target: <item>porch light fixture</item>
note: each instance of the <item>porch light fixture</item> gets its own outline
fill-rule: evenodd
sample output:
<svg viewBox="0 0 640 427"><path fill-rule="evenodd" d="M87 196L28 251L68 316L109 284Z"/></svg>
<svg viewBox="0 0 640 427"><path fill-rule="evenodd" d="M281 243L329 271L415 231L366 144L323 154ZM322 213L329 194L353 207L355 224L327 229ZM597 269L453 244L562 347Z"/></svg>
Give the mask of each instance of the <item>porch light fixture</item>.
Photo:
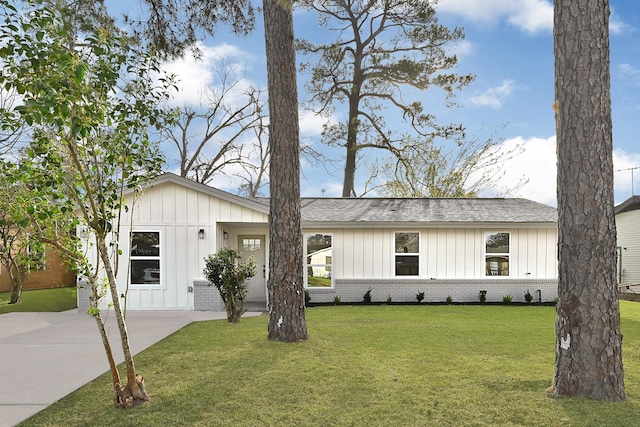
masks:
<svg viewBox="0 0 640 427"><path fill-rule="evenodd" d="M229 239L229 235L228 232L224 231L223 232L223 238L224 240L228 240Z"/></svg>
<svg viewBox="0 0 640 427"><path fill-rule="evenodd" d="M205 235L205 231L202 227L201 229L199 229L198 235L199 239L204 239Z"/></svg>
<svg viewBox="0 0 640 427"><path fill-rule="evenodd" d="M80 230L80 237L83 239L88 239L90 234L89 229L86 227L82 227Z"/></svg>

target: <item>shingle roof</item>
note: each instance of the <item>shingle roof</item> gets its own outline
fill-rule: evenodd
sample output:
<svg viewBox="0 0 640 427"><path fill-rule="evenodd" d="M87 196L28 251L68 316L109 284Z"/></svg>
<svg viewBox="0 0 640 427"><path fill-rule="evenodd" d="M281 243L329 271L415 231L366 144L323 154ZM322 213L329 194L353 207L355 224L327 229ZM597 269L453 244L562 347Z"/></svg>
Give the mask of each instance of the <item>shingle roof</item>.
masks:
<svg viewBox="0 0 640 427"><path fill-rule="evenodd" d="M557 223L557 212L555 208L523 198L302 198L301 203L302 222L417 222L440 223ZM269 204L268 199L260 199L262 203Z"/></svg>
<svg viewBox="0 0 640 427"><path fill-rule="evenodd" d="M621 213L640 209L640 196L633 196L615 207L614 211L616 215Z"/></svg>

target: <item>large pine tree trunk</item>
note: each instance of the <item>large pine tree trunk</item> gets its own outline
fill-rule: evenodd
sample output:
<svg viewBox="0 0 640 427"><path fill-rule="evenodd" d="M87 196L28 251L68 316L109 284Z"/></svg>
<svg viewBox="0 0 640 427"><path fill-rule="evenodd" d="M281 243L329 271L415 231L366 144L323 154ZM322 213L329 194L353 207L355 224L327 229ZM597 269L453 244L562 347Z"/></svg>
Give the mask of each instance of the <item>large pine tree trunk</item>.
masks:
<svg viewBox="0 0 640 427"><path fill-rule="evenodd" d="M359 117L360 111L361 88L363 83L362 58L362 53L358 52L355 56L354 61L353 82L349 98L348 125L346 139L346 150L343 188L342 197L355 197L355 174L357 166L358 140Z"/></svg>
<svg viewBox="0 0 640 427"><path fill-rule="evenodd" d="M354 144L350 144L348 140L346 148L346 153L344 173L343 186L342 197L346 198L355 196L355 173L357 161L357 152L355 148Z"/></svg>
<svg viewBox="0 0 640 427"><path fill-rule="evenodd" d="M608 20L609 8L607 0L555 0L554 40L556 84L556 111L558 151L559 281L556 332L557 337L554 388L555 396L574 396L610 401L619 401L625 398L624 390L618 303L616 285L616 233L613 206L613 181Z"/></svg>
<svg viewBox="0 0 640 427"><path fill-rule="evenodd" d="M302 240L300 214L300 174L298 109L292 11L283 0L263 0L267 64L270 120L271 171L270 192L271 199L270 216L269 278L268 283L270 322L268 326L268 340L291 342L308 340L304 301Z"/></svg>

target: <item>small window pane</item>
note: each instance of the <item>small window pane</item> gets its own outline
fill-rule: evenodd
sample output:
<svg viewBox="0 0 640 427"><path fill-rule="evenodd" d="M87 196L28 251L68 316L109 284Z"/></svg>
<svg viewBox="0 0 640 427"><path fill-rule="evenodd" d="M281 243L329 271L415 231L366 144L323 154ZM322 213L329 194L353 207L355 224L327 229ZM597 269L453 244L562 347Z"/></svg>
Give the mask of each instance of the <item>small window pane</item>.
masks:
<svg viewBox="0 0 640 427"><path fill-rule="evenodd" d="M132 232L131 243L131 256L134 257L160 256L160 243L159 232Z"/></svg>
<svg viewBox="0 0 640 427"><path fill-rule="evenodd" d="M395 258L395 270L396 276L417 276L419 273L418 264L419 266L419 256L415 255L404 256L398 255Z"/></svg>
<svg viewBox="0 0 640 427"><path fill-rule="evenodd" d="M494 234L488 234L486 237L486 253L498 253L507 254L509 253L510 239L510 233L496 233Z"/></svg>
<svg viewBox="0 0 640 427"><path fill-rule="evenodd" d="M307 287L332 287L332 235L322 234L315 234L313 235L308 235L306 242Z"/></svg>
<svg viewBox="0 0 640 427"><path fill-rule="evenodd" d="M131 284L160 284L160 260L131 260Z"/></svg>
<svg viewBox="0 0 640 427"><path fill-rule="evenodd" d="M332 244L332 235L314 234L316 235L309 235L307 238L307 255L315 253L324 249L331 248Z"/></svg>
<svg viewBox="0 0 640 427"><path fill-rule="evenodd" d="M486 256L486 276L509 276L509 256Z"/></svg>
<svg viewBox="0 0 640 427"><path fill-rule="evenodd" d="M395 233L395 253L419 253L419 233Z"/></svg>
<svg viewBox="0 0 640 427"><path fill-rule="evenodd" d="M243 251L246 252L253 252L260 251L261 249L261 239L259 238L243 238Z"/></svg>
<svg viewBox="0 0 640 427"><path fill-rule="evenodd" d="M307 264L330 264L332 257L332 235L327 235L318 234L314 235L307 236Z"/></svg>

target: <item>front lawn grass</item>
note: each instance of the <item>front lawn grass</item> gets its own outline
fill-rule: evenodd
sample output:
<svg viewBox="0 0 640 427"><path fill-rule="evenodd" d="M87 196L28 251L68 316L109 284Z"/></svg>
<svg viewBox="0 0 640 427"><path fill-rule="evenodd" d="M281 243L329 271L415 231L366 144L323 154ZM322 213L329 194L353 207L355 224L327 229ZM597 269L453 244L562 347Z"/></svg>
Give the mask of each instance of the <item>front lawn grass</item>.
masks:
<svg viewBox="0 0 640 427"><path fill-rule="evenodd" d="M112 407L109 376L104 375L25 422L26 426L405 426L635 426L640 418L640 303L621 302L627 401L613 404L577 399L551 399L544 393L551 384L554 371L554 335L555 307L458 305L314 307L307 311L310 341L291 345L266 340L268 317L246 318L236 325L221 321L193 323L136 356L137 370L145 376L151 401L148 405L130 410L118 410Z"/></svg>
<svg viewBox="0 0 640 427"><path fill-rule="evenodd" d="M10 300L10 292L0 293L0 314L12 312L59 312L77 308L77 290L75 286L70 287L35 290L26 290L21 292L21 301L16 304L7 304Z"/></svg>

